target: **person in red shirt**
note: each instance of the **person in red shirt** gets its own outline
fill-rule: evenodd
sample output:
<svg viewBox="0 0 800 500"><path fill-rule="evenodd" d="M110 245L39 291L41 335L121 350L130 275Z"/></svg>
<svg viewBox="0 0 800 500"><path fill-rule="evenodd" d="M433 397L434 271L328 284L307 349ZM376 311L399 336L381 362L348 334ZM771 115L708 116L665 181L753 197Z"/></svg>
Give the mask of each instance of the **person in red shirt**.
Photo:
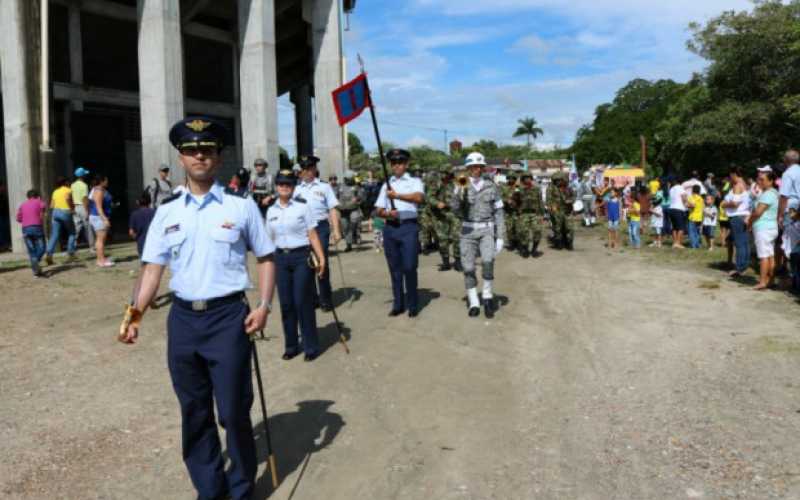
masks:
<svg viewBox="0 0 800 500"><path fill-rule="evenodd" d="M24 239L29 256L33 273L35 277L42 277L43 275L39 263L45 253L45 240L43 224L43 219L47 206L41 199L40 193L36 189L32 189L27 192L27 201L23 202L19 207L16 215L16 219L22 226L22 230Z"/></svg>

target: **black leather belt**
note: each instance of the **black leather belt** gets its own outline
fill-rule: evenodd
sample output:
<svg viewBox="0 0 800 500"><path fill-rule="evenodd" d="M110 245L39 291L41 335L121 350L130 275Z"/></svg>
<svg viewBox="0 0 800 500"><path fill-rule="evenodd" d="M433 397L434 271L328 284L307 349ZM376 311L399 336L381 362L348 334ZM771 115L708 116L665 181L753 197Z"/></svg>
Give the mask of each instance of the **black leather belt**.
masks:
<svg viewBox="0 0 800 500"><path fill-rule="evenodd" d="M305 252L309 251L310 247L311 246L305 245L307 246L303 246L294 248L277 248L276 251L281 254L287 254Z"/></svg>
<svg viewBox="0 0 800 500"><path fill-rule="evenodd" d="M204 312L214 308L240 301L245 300L245 293L240 291L226 296L206 300L188 301L173 295L173 302L180 307L189 310L196 312Z"/></svg>

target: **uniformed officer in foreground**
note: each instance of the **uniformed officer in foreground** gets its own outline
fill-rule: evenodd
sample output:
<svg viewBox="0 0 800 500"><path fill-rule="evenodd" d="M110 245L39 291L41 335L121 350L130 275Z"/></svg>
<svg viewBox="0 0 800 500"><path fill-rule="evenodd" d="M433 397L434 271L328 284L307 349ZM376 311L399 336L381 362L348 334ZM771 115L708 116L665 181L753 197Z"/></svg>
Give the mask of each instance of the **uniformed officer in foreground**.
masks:
<svg viewBox="0 0 800 500"><path fill-rule="evenodd" d="M252 199L231 194L214 177L221 164L221 150L229 141L229 132L220 124L206 117L192 117L175 123L170 132L170 141L179 152L179 160L186 174L186 189L163 201L150 225L142 258L144 265L140 289L123 323L119 340L131 344L137 340L141 318L156 294L165 266L170 265L171 275L170 286L174 296L167 323L167 359L172 382L181 407L183 457L200 499L216 499L229 495L235 499L250 499L254 490L257 462L250 412L253 401L251 353L252 345L248 335L264 328L270 309L275 281L274 245L267 233L257 206ZM243 292L251 286L246 263L248 247L256 256L259 281L258 304L251 309ZM227 450L230 466L226 472L214 415L215 399L219 424L226 430Z"/></svg>
<svg viewBox="0 0 800 500"><path fill-rule="evenodd" d="M276 253L277 283L285 341L285 351L282 358L288 361L304 351L306 361L312 361L319 356L320 351L314 304L313 305L314 269L308 264L312 248L319 262L318 274L322 275L326 268L326 260L316 228L318 223L312 214L307 202L292 198L297 180L290 170L283 170L276 176L277 199L267 212L266 222L267 232L277 247ZM302 334L302 346L298 340L298 323Z"/></svg>
<svg viewBox="0 0 800 500"><path fill-rule="evenodd" d="M375 204L379 216L387 219L383 233L384 239L384 250L390 273L393 293L393 306L388 316L398 316L407 310L410 317L416 317L418 313L418 292L417 288L418 278L417 274L419 243L418 206L424 201L424 188L421 180L410 176L406 171L411 153L402 149L392 149L386 155L391 165L393 175L382 186ZM395 201L393 210L390 200Z"/></svg>
<svg viewBox="0 0 800 500"><path fill-rule="evenodd" d="M314 156L306 156L300 159L301 172L300 177L300 182L295 189L294 198L307 203L317 224L317 230L326 260L329 252L329 243L333 232L333 244L338 243L341 239L340 221L336 207L340 204L330 184L318 179L317 163L321 160ZM320 307L323 311L330 311L332 307L332 291L328 269L326 268L319 280L318 302Z"/></svg>
<svg viewBox="0 0 800 500"><path fill-rule="evenodd" d="M462 229L460 241L460 248L469 308L468 315L473 318L480 314L480 305L477 288L476 263L479 255L482 263L483 288L482 294L485 316L492 319L497 307L493 296L494 264L495 256L501 252L504 245L505 227L502 196L496 184L482 176L482 170L487 164L482 154L474 152L467 156L465 166L470 174L465 186L460 184L455 188L451 203L453 211L462 218Z"/></svg>

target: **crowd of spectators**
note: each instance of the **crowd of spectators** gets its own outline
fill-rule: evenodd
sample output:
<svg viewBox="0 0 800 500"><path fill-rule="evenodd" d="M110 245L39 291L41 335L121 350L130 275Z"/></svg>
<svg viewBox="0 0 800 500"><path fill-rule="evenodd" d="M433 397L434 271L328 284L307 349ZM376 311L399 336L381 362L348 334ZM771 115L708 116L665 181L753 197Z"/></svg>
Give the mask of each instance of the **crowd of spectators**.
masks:
<svg viewBox="0 0 800 500"><path fill-rule="evenodd" d="M794 150L786 151L782 165L757 167L754 179L740 166L731 167L726 177L718 179L711 173L701 183L698 172L693 172L689 179L681 179L674 175L614 189L608 181L595 189L598 204L597 211L606 215L608 227L608 248L619 247L620 220L627 221L629 247L637 249L641 246L641 236L649 231L651 235L650 247L661 247L669 240L674 249L706 249L712 252L717 244L725 248L730 277L744 276L757 261L758 281L753 290L776 288L776 278L785 277L793 292L800 292L800 154Z"/></svg>

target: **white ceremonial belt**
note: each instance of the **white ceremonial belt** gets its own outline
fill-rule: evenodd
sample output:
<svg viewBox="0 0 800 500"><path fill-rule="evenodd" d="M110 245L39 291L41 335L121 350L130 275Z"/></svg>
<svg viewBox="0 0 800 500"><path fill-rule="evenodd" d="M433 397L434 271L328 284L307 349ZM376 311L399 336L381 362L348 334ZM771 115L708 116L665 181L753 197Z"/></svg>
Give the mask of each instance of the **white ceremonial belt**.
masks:
<svg viewBox="0 0 800 500"><path fill-rule="evenodd" d="M463 227L474 229L478 229L493 228L494 226L494 222L470 222L466 221L462 223Z"/></svg>

